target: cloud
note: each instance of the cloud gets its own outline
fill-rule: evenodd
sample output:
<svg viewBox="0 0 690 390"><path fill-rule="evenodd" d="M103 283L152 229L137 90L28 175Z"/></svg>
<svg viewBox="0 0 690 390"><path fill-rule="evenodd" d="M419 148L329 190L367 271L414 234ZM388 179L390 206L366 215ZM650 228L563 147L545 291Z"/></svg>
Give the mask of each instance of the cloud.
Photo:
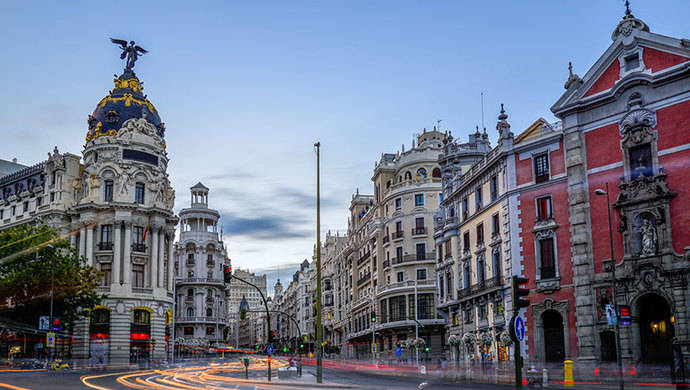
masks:
<svg viewBox="0 0 690 390"><path fill-rule="evenodd" d="M291 218L275 215L270 215L251 217L241 216L235 213L229 212L223 212L221 215L224 233L233 236L238 236L249 237L253 239L270 239L275 240L301 238L311 237L312 232L299 227L307 221L295 217Z"/></svg>

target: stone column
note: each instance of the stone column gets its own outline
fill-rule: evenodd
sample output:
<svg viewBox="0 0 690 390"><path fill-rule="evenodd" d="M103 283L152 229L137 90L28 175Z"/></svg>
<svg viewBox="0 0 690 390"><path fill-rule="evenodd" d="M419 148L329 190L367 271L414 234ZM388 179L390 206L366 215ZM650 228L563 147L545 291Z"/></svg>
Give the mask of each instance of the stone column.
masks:
<svg viewBox="0 0 690 390"><path fill-rule="evenodd" d="M174 275L175 271L174 264L174 246L173 242L174 236L170 233L170 238L168 242L168 265L167 263L168 281L167 290L171 292L173 291Z"/></svg>
<svg viewBox="0 0 690 390"><path fill-rule="evenodd" d="M76 233L72 232L71 231L70 238L70 246L75 249L79 249L75 246L77 245L76 240Z"/></svg>
<svg viewBox="0 0 690 390"><path fill-rule="evenodd" d="M151 230L151 246L149 266L149 271L146 279L150 282L150 287L153 288L157 286L157 277L158 253L159 255L158 246L158 236L160 229L157 227L153 227Z"/></svg>
<svg viewBox="0 0 690 390"><path fill-rule="evenodd" d="M165 286L165 269L164 252L165 248L164 231L161 227L158 232L157 236L155 237L158 241L158 261L157 265L158 275L157 287L162 288Z"/></svg>
<svg viewBox="0 0 690 390"><path fill-rule="evenodd" d="M121 278L121 244L122 246L121 237L121 224L118 220L114 224L114 231L113 252L112 275L112 284L119 285Z"/></svg>
<svg viewBox="0 0 690 390"><path fill-rule="evenodd" d="M86 232L84 227L81 227L79 233L80 237L79 244L79 255L80 257L85 256L86 248L85 250L86 238Z"/></svg>
<svg viewBox="0 0 690 390"><path fill-rule="evenodd" d="M165 359L165 349L166 345L165 338L165 314L170 307L167 305L161 305L162 309L154 311L151 315L151 333L152 343L155 339L155 343L152 354L153 359L159 360L160 359ZM164 315L159 315L160 312Z"/></svg>
<svg viewBox="0 0 690 390"><path fill-rule="evenodd" d="M114 309L111 311L110 334L109 346L110 348L110 363L115 364L128 364L130 353L130 328L132 320L131 304L125 302L113 300L107 300L104 304Z"/></svg>
<svg viewBox="0 0 690 390"><path fill-rule="evenodd" d="M75 321L73 334L74 338L72 346L72 356L78 366L86 366L88 363L90 340L89 342L89 321L83 317Z"/></svg>
<svg viewBox="0 0 690 390"><path fill-rule="evenodd" d="M131 248L132 230L132 226L130 222L126 222L125 227L124 247L123 256L123 273L122 278L125 285L131 285L131 278L132 274L131 267Z"/></svg>
<svg viewBox="0 0 690 390"><path fill-rule="evenodd" d="M94 237L94 231L95 227L89 226L86 231L86 251L85 255L88 261L88 265L95 266L94 261L94 251L93 247Z"/></svg>

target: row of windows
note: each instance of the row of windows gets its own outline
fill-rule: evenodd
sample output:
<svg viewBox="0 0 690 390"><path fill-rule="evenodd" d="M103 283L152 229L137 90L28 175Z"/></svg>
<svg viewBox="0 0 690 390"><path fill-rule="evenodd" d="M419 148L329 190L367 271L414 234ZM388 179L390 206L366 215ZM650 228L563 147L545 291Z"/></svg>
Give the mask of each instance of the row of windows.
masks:
<svg viewBox="0 0 690 390"><path fill-rule="evenodd" d="M145 194L145 184L140 182L135 183L134 202L138 204L144 204ZM114 184L113 180L108 179L104 181L104 201L108 202L113 201L114 188ZM84 196L87 194L85 192Z"/></svg>
<svg viewBox="0 0 690 390"><path fill-rule="evenodd" d="M20 207L20 217L24 213L28 212L30 205L29 201L24 201ZM8 213L7 217L13 217L17 215L17 205L13 205L8 208ZM37 210L43 203L43 197L37 197L34 205ZM5 210L0 208L0 219L5 219ZM51 193L51 201L55 200L54 199L54 193Z"/></svg>
<svg viewBox="0 0 690 390"><path fill-rule="evenodd" d="M108 249L112 249L113 241L113 225L107 224L109 225L101 225L100 234L100 242L99 247L103 250ZM145 232L148 236L148 231L146 227L142 226L133 226L132 232L132 236L133 244L138 245L143 245L145 240ZM141 251L137 249L142 249L141 246L134 250ZM146 248L144 246L143 250Z"/></svg>
<svg viewBox="0 0 690 390"><path fill-rule="evenodd" d="M427 170L424 168L419 168L416 172L416 180L420 181L427 179ZM409 171L405 171L404 175L400 175L397 182L403 182L403 177L406 182L412 180L412 173ZM432 177L437 178L441 178L441 172L440 168L436 167L432 170ZM386 184L386 188L389 188L393 184L391 180L388 180Z"/></svg>

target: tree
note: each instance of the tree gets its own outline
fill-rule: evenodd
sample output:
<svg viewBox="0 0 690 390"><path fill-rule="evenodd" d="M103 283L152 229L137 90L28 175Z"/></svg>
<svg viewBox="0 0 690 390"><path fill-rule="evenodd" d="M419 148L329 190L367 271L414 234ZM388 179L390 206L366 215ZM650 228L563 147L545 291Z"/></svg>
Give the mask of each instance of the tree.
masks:
<svg viewBox="0 0 690 390"><path fill-rule="evenodd" d="M71 329L76 319L87 314L104 297L97 294L96 289L100 281L101 273L87 264L86 259L79 257L75 249L71 248L68 241L60 236L56 231L45 225L34 226L23 224L0 232L0 315L9 317L16 321L37 326L39 316L49 314L51 279L51 261L54 275L54 316L60 316L67 329ZM47 246L49 243L54 249Z"/></svg>

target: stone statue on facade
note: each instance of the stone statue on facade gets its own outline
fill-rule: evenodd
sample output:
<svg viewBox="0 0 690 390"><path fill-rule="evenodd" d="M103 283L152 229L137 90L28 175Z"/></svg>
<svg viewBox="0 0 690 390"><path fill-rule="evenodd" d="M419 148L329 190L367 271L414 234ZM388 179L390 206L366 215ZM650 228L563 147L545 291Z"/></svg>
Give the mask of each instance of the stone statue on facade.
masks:
<svg viewBox="0 0 690 390"><path fill-rule="evenodd" d="M166 188L165 201L166 208L171 209L174 207L175 192L173 188L169 186Z"/></svg>
<svg viewBox="0 0 690 390"><path fill-rule="evenodd" d="M120 176L120 180L119 184L120 190L120 194L127 194L129 185L131 185L132 180L132 176L125 170L124 169L122 173Z"/></svg>
<svg viewBox="0 0 690 390"><path fill-rule="evenodd" d="M92 173L90 176L89 181L89 185L90 189L89 196L93 199L97 199L98 197L98 193L97 195L98 188L100 185L100 181L98 178L96 173Z"/></svg>
<svg viewBox="0 0 690 390"><path fill-rule="evenodd" d="M651 255L656 253L658 239L657 234L656 228L649 219L645 219L640 229L641 245L641 255Z"/></svg>

